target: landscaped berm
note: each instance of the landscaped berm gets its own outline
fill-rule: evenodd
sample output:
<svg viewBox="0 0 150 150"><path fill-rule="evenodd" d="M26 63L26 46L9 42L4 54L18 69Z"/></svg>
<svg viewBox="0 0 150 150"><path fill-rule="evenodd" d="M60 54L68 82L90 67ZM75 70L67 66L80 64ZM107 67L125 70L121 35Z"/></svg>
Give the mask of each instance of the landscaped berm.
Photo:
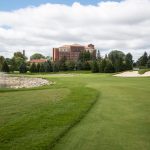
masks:
<svg viewBox="0 0 150 150"><path fill-rule="evenodd" d="M80 73L81 74L71 76L39 75L25 75L28 77L34 77L45 78L51 82L55 82L55 84L42 86L34 88L15 89L3 88L0 89L0 150L150 150L150 77L126 78L112 76L112 74L102 74Z"/></svg>

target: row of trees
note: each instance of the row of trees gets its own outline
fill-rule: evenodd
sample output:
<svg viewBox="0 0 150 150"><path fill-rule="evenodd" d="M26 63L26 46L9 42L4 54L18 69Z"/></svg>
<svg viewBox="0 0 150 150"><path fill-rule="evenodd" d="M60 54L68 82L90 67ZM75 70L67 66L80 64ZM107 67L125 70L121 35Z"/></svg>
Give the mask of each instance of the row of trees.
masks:
<svg viewBox="0 0 150 150"><path fill-rule="evenodd" d="M148 54L146 52L137 60L136 65L140 68L150 68L150 54L148 57Z"/></svg>
<svg viewBox="0 0 150 150"><path fill-rule="evenodd" d="M18 52L14 53L14 55L11 59L7 58L6 59L2 56L0 56L0 70L4 72L15 71L20 71L20 73L25 73L29 71L33 73L42 72L52 72L65 71L70 70L68 71L75 70L90 70L94 73L98 72L105 73L110 73L123 71L128 70L132 70L134 65L134 67L146 67L150 68L150 57L146 52L139 58L137 62L133 63L133 59L131 54L129 53L125 55L124 53L120 51L114 50L104 57L105 58L101 57L99 50L96 58L93 57L90 52L84 52L80 53L79 58L75 63L75 61L67 60L64 56L60 61L52 62L51 63L50 58L47 62L43 63L38 63L36 64L27 62L27 57L26 57L20 52ZM30 59L38 59L45 58L43 55L39 54L33 54Z"/></svg>
<svg viewBox="0 0 150 150"><path fill-rule="evenodd" d="M96 55L98 56L97 59L92 62L92 67L91 69L93 73L99 72L102 73L110 73L123 71L128 70L132 70L133 68L133 59L131 54L129 52L126 56L123 52L115 50L115 51L110 52L107 57L107 54L103 59L100 55Z"/></svg>

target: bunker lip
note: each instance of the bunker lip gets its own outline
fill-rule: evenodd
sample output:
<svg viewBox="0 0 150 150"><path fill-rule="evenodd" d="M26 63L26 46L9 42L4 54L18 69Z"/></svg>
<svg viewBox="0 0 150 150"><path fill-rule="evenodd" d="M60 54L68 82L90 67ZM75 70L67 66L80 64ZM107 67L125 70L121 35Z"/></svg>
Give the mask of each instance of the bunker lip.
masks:
<svg viewBox="0 0 150 150"><path fill-rule="evenodd" d="M1 89L3 87L8 88L12 88L16 89L21 88L30 88L42 86L46 85L50 85L54 84L54 83L45 79L39 78L34 78L20 77L22 76L18 77L2 76L0 76L0 85Z"/></svg>
<svg viewBox="0 0 150 150"><path fill-rule="evenodd" d="M125 72L124 72L114 75L116 77L150 77L150 71L146 72L143 74L142 75L137 72L139 71L127 71Z"/></svg>

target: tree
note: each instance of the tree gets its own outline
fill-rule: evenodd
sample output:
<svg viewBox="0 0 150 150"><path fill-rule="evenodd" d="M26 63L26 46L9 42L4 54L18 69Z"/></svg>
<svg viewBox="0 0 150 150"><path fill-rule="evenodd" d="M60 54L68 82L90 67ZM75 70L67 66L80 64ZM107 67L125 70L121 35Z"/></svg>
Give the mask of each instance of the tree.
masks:
<svg viewBox="0 0 150 150"><path fill-rule="evenodd" d="M52 66L53 68L53 72L59 72L59 63L57 62L53 62Z"/></svg>
<svg viewBox="0 0 150 150"><path fill-rule="evenodd" d="M45 68L43 63L40 64L40 68L39 72L45 72Z"/></svg>
<svg viewBox="0 0 150 150"><path fill-rule="evenodd" d="M91 68L89 61L84 61L86 62L82 62L82 69L85 70L90 70Z"/></svg>
<svg viewBox="0 0 150 150"><path fill-rule="evenodd" d="M2 65L2 70L1 68L2 72L9 72L9 67L6 61L4 61Z"/></svg>
<svg viewBox="0 0 150 150"><path fill-rule="evenodd" d="M150 58L147 63L147 68L150 68Z"/></svg>
<svg viewBox="0 0 150 150"><path fill-rule="evenodd" d="M45 72L51 72L52 71L52 67L50 62L45 62L44 65Z"/></svg>
<svg viewBox="0 0 150 150"><path fill-rule="evenodd" d="M132 58L133 58L131 54L132 53L128 53L125 57L125 62L127 71L128 70L132 70L133 68L133 62Z"/></svg>
<svg viewBox="0 0 150 150"><path fill-rule="evenodd" d="M73 61L67 61L66 63L68 70L72 71L73 70L75 69L75 62Z"/></svg>
<svg viewBox="0 0 150 150"><path fill-rule="evenodd" d="M37 59L45 59L45 56L39 53L37 53L33 54L30 58L30 60Z"/></svg>
<svg viewBox="0 0 150 150"><path fill-rule="evenodd" d="M88 51L84 51L80 52L78 60L79 61L83 62L86 61L92 60L92 57L90 52Z"/></svg>
<svg viewBox="0 0 150 150"><path fill-rule="evenodd" d="M25 63L24 63L20 65L19 70L20 73L26 73L27 72L27 68Z"/></svg>
<svg viewBox="0 0 150 150"><path fill-rule="evenodd" d="M40 72L40 63L38 63L37 66L37 72Z"/></svg>
<svg viewBox="0 0 150 150"><path fill-rule="evenodd" d="M65 56L61 58L59 62L60 65L59 66L60 71L67 71L67 69L66 60L67 60Z"/></svg>
<svg viewBox="0 0 150 150"><path fill-rule="evenodd" d="M104 73L104 72L106 65L106 59L102 59L99 63L99 71L100 73Z"/></svg>
<svg viewBox="0 0 150 150"><path fill-rule="evenodd" d="M106 63L106 65L104 69L104 72L107 73L111 73L115 72L114 66L113 65L111 61L109 59Z"/></svg>
<svg viewBox="0 0 150 150"><path fill-rule="evenodd" d="M5 60L5 58L3 56L0 56L0 72L2 69L3 64Z"/></svg>
<svg viewBox="0 0 150 150"><path fill-rule="evenodd" d="M19 66L20 68L21 64L25 63L27 59L27 57L26 57L20 52L15 52L13 57L11 61L13 64L13 66L10 68L13 68L13 71L16 71L14 70L19 71Z"/></svg>
<svg viewBox="0 0 150 150"><path fill-rule="evenodd" d="M111 60L112 63L115 69L115 72L118 72L124 70L122 68L125 57L125 54L123 52L116 50L112 51L111 51L108 56L109 60Z"/></svg>
<svg viewBox="0 0 150 150"><path fill-rule="evenodd" d="M146 66L148 61L148 56L146 52L144 52L144 54L139 58L137 62L138 66Z"/></svg>
<svg viewBox="0 0 150 150"><path fill-rule="evenodd" d="M36 73L37 71L36 64L34 63L32 63L30 67L30 72L32 73Z"/></svg>
<svg viewBox="0 0 150 150"><path fill-rule="evenodd" d="M92 73L96 73L100 71L99 70L98 65L96 60L95 59L92 63L92 65L91 69Z"/></svg>
<svg viewBox="0 0 150 150"><path fill-rule="evenodd" d="M76 70L82 70L83 68L82 62L81 61L77 61L79 62L76 62Z"/></svg>
<svg viewBox="0 0 150 150"><path fill-rule="evenodd" d="M99 50L98 49L97 56L97 60L100 61L101 61L102 58Z"/></svg>

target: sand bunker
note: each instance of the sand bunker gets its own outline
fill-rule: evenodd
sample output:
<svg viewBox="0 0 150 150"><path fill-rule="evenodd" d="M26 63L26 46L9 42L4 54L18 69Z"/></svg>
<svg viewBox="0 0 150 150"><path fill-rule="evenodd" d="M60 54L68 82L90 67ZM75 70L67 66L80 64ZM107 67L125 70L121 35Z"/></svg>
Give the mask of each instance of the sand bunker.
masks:
<svg viewBox="0 0 150 150"><path fill-rule="evenodd" d="M120 73L113 76L120 77L150 77L150 71L147 72L143 74L142 75L137 72L139 71L129 71L121 73Z"/></svg>
<svg viewBox="0 0 150 150"><path fill-rule="evenodd" d="M0 87L5 87L18 89L19 88L27 88L38 87L40 86L53 84L53 82L49 82L48 80L40 78L34 78L20 77L16 77L4 76L0 76Z"/></svg>

